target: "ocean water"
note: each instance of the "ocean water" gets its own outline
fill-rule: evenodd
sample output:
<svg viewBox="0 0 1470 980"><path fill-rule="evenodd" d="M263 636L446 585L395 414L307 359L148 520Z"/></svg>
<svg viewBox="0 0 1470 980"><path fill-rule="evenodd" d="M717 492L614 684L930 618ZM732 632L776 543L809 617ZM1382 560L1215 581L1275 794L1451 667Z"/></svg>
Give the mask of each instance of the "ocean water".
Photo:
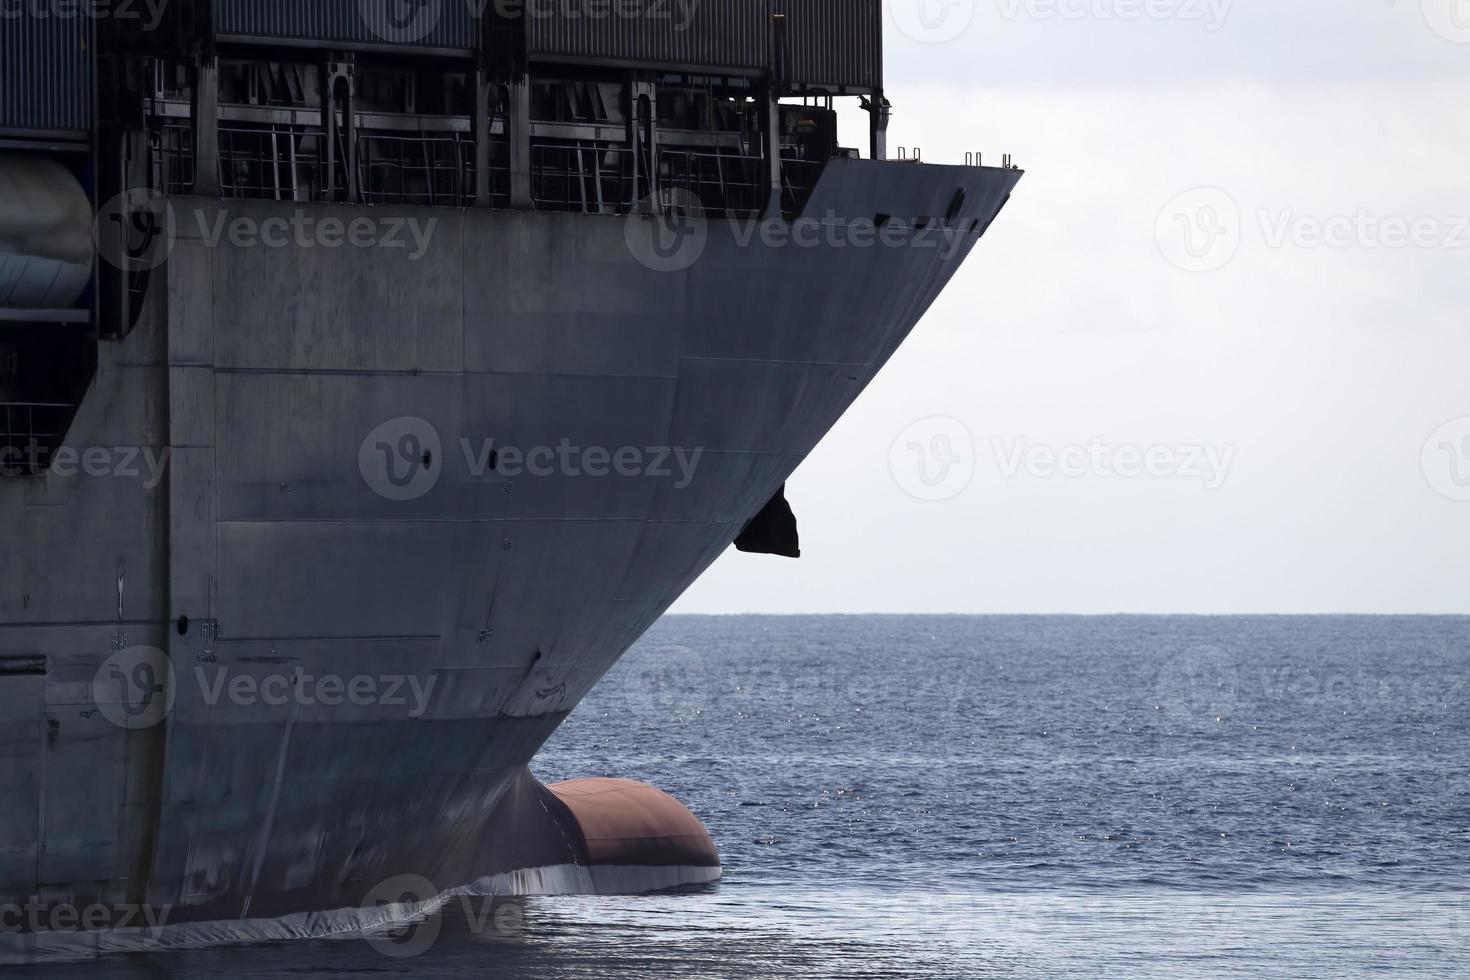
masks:
<svg viewBox="0 0 1470 980"><path fill-rule="evenodd" d="M640 778L675 794L705 820L722 851L725 880L699 890L637 898L548 898L451 908L430 923L389 935L132 957L29 971L43 977L754 977L1293 977L1470 975L1470 618L674 617L659 623L580 706L533 766L544 781L599 774Z"/></svg>

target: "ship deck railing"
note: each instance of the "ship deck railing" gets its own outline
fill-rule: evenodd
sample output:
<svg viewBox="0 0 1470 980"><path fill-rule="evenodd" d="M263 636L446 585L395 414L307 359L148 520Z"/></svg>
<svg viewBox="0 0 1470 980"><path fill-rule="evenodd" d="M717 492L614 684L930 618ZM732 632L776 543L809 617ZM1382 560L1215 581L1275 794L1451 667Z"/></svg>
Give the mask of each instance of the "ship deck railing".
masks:
<svg viewBox="0 0 1470 980"><path fill-rule="evenodd" d="M475 202L475 143L471 135L457 132L395 133L360 130L354 135L356 194L349 193L347 137L339 131L335 154L327 154L327 133L319 127L287 123L259 123L219 127L219 189L223 198L289 201L356 201L364 204L470 208ZM531 144L531 203L539 210L610 214L627 214L657 185L660 191L680 189L698 199L706 216L744 219L761 213L767 202L763 158L718 146L703 148L663 147L651 167L645 150L598 141L539 141ZM172 196L192 193L199 163L188 124L167 121L153 132L154 185ZM783 147L781 205L788 218L800 214L826 163L803 157L797 147ZM505 137L492 137L487 198L491 207L509 207L511 178Z"/></svg>
<svg viewBox="0 0 1470 980"><path fill-rule="evenodd" d="M327 135L323 130L309 127L268 125L248 127L219 127L219 179L222 197L305 201L322 199L347 183L345 139L339 137L335 160L327 152Z"/></svg>
<svg viewBox="0 0 1470 980"><path fill-rule="evenodd" d="M825 167L826 161L809 159L798 156L795 148L782 148L782 211L789 218L793 218L803 211Z"/></svg>
<svg viewBox="0 0 1470 980"><path fill-rule="evenodd" d="M660 153L659 179L662 187L681 189L696 198L709 217L747 218L759 213L765 204L759 179L764 161L759 157L718 152L665 150Z"/></svg>
<svg viewBox="0 0 1470 980"><path fill-rule="evenodd" d="M153 185L169 195L187 194L194 185L197 170L193 139L193 127L186 123L166 122L158 126L152 136L154 170Z"/></svg>
<svg viewBox="0 0 1470 980"><path fill-rule="evenodd" d="M363 132L357 139L357 164L360 193L364 203L462 207L473 206L475 193L474 182L475 144L474 139L455 133L432 136L410 136Z"/></svg>
<svg viewBox="0 0 1470 980"><path fill-rule="evenodd" d="M76 404L55 402L0 401L0 476L20 475L44 470L50 455L62 442L77 408Z"/></svg>
<svg viewBox="0 0 1470 980"><path fill-rule="evenodd" d="M586 144L578 142L570 144L536 143L531 148L531 193L533 203L541 210L572 211L587 213L627 213L635 202L635 177L637 158L633 149L596 143Z"/></svg>

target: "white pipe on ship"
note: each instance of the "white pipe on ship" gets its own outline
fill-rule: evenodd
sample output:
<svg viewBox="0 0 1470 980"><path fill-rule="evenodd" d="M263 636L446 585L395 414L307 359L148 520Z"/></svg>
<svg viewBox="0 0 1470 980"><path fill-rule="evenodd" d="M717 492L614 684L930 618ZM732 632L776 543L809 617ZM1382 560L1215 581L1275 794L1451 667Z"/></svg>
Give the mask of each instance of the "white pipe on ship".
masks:
<svg viewBox="0 0 1470 980"><path fill-rule="evenodd" d="M77 180L58 160L35 154L0 152L0 307L24 309L58 309L75 307L88 285L93 267L92 211L86 193Z"/></svg>

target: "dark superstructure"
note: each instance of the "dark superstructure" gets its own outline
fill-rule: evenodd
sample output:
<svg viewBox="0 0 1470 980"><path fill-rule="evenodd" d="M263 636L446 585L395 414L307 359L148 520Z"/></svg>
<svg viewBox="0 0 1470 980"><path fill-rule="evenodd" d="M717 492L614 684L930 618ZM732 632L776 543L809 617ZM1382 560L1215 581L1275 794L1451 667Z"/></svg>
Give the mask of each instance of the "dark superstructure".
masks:
<svg viewBox="0 0 1470 980"><path fill-rule="evenodd" d="M175 0L93 7L107 15L61 17L48 4L0 22L0 519L8 531L0 587L0 901L167 907L174 923L228 922L230 937L301 934L342 919L289 917L357 907L394 876L418 875L448 889L491 880L521 891L586 886L586 868L525 868L511 800L541 800L525 769L540 745L627 648L727 548L798 555L784 483L907 335L1002 208L1021 174L1011 167L935 166L886 159L880 0L872 0ZM566 465L529 475L496 448L646 450L694 464L668 473ZM416 705L304 698L305 677L413 681ZM870 115L866 148L838 145L836 99L855 99ZM414 229L414 248L342 246L343 228ZM709 880L700 868L638 873L648 883ZM263 233L335 226L335 244Z"/></svg>
<svg viewBox="0 0 1470 980"><path fill-rule="evenodd" d="M104 253L119 257L97 268L97 288L79 300L102 337L118 340L130 331L152 270L145 254L160 231L144 203L148 194L618 214L678 187L697 195L712 216L751 217L776 208L790 218L799 212L824 164L838 152L833 98L857 97L872 115L871 156L882 159L889 108L882 94L881 0L492 0L172 0L156 8L139 3L100 4L97 18L38 4L41 15L6 18L0 40L0 146L48 153L72 170L96 205L122 200L127 213L104 214ZM55 443L94 365L85 344L47 328L47 352L13 339L9 351L34 366L47 361L48 383L11 390L9 426ZM36 320L82 322L83 312L52 310ZM10 310L6 320L23 323L25 313Z"/></svg>

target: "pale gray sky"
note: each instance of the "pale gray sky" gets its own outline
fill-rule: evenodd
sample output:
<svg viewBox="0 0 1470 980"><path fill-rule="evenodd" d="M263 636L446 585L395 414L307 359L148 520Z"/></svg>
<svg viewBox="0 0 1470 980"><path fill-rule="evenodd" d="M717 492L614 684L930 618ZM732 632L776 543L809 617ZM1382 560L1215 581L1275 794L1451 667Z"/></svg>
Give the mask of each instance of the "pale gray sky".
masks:
<svg viewBox="0 0 1470 980"><path fill-rule="evenodd" d="M1010 152L1028 172L1013 201L907 345L790 483L807 557L795 562L730 553L678 603L675 612L1470 612L1470 0L1401 0L1372 4L1296 0L890 0L890 14L932 42L919 43L888 24L888 87L896 108L892 145L923 146L925 160L962 163L965 151Z"/></svg>

